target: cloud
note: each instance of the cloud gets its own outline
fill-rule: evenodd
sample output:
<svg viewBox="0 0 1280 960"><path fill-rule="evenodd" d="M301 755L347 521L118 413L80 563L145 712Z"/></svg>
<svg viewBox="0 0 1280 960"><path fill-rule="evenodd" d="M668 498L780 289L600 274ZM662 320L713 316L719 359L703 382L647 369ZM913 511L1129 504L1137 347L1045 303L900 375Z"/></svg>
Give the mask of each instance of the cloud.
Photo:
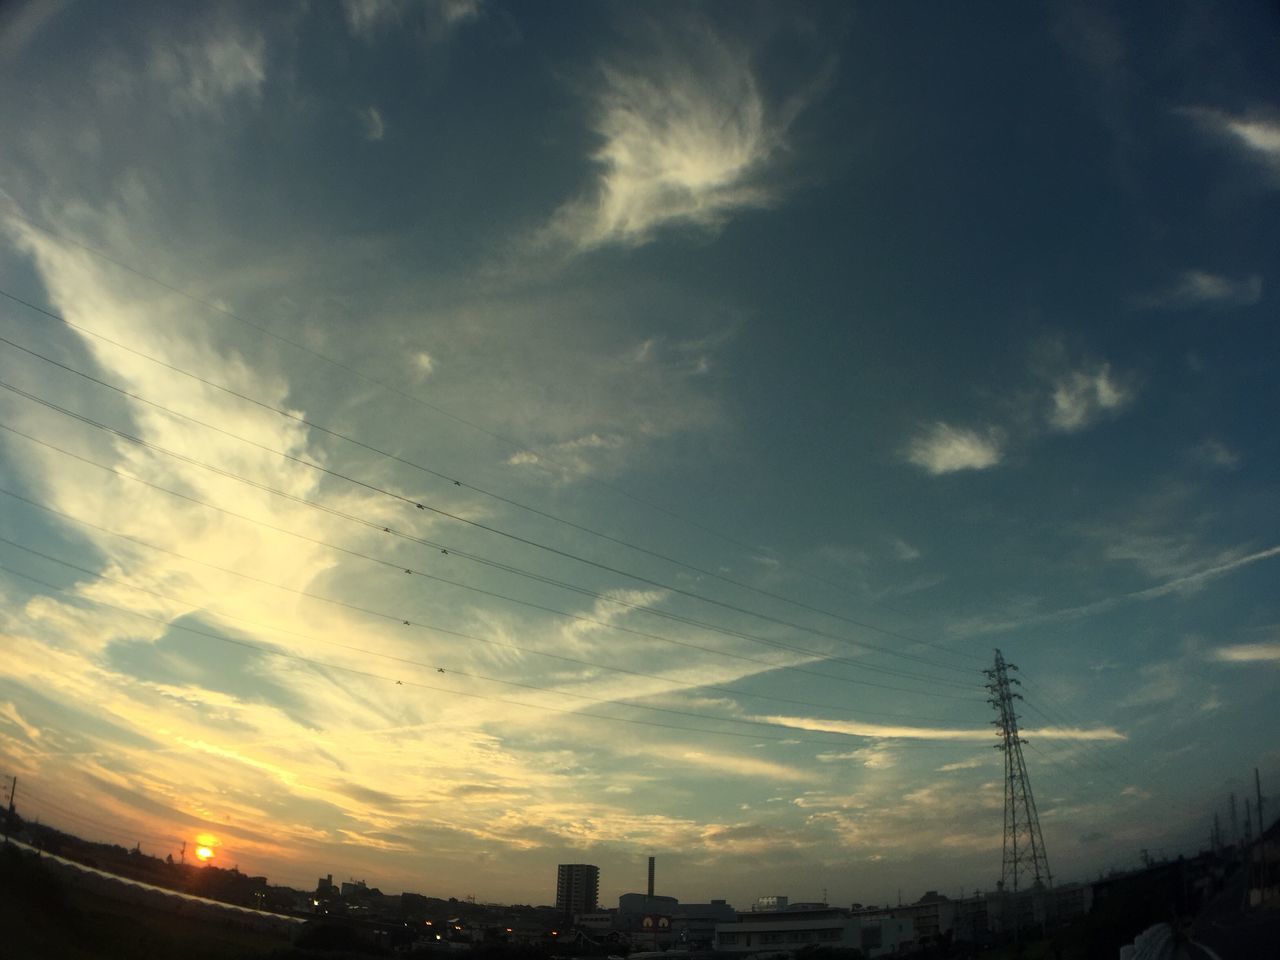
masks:
<svg viewBox="0 0 1280 960"><path fill-rule="evenodd" d="M33 742L41 739L42 735L40 728L33 725L25 720L16 706L11 700L0 705L0 719L4 720L18 728L27 739Z"/></svg>
<svg viewBox="0 0 1280 960"><path fill-rule="evenodd" d="M600 471L601 467L613 461L628 445L625 438L617 434L603 435L595 432L560 442L544 446L541 452L530 450L521 450L509 456L506 461L508 465L518 467L537 467L550 472L563 481L594 474Z"/></svg>
<svg viewBox="0 0 1280 960"><path fill-rule="evenodd" d="M168 90L171 108L177 113L218 113L227 101L241 97L254 103L259 99L267 76L265 39L258 33L246 33L234 28L225 28L185 44L168 38L153 44L148 63L148 76L158 87Z"/></svg>
<svg viewBox="0 0 1280 960"><path fill-rule="evenodd" d="M1145 309L1158 308L1187 309L1199 306L1252 306L1261 300L1264 286L1262 277L1254 273L1237 279L1201 270L1188 270L1166 289L1151 295L1137 298L1134 302L1135 306Z"/></svg>
<svg viewBox="0 0 1280 960"><path fill-rule="evenodd" d="M907 450L907 459L935 476L965 470L982 470L1000 464L1002 456L1000 432L992 428L982 433L938 422L924 434L911 442Z"/></svg>
<svg viewBox="0 0 1280 960"><path fill-rule="evenodd" d="M428 377L434 373L436 368L436 362L434 357L428 352L424 350L416 353L412 356L411 361L414 368L420 377L424 378Z"/></svg>
<svg viewBox="0 0 1280 960"><path fill-rule="evenodd" d="M1087 427L1103 414L1121 409L1131 401L1134 392L1118 382L1107 363L1089 371L1079 370L1057 377L1051 392L1048 420L1052 428L1064 432L1076 432Z"/></svg>
<svg viewBox="0 0 1280 960"><path fill-rule="evenodd" d="M890 538L890 547L892 552L896 559L903 562L910 562L919 559L922 555L920 550L903 539L896 537Z"/></svg>
<svg viewBox="0 0 1280 960"><path fill-rule="evenodd" d="M479 16L482 10L481 0L343 0L342 6L350 33L369 43L387 31L405 27L407 21L414 21L428 39L443 39L460 25Z"/></svg>
<svg viewBox="0 0 1280 960"><path fill-rule="evenodd" d="M1154 586L1081 605L1040 613L1031 613L999 617L995 616L973 619L955 630L964 637L1004 632L1037 624L1075 620L1107 612L1127 602L1152 600L1176 594L1188 595L1202 588L1210 581L1244 567L1280 556L1280 544L1263 550L1245 554L1240 549L1225 551L1209 561L1193 557L1183 558L1183 551L1177 547L1131 556L1107 550L1107 559L1131 559L1143 566L1148 574L1154 574L1162 569L1187 571Z"/></svg>
<svg viewBox="0 0 1280 960"><path fill-rule="evenodd" d="M1193 450L1193 456L1204 464L1228 470L1234 470L1241 464L1241 456L1221 441L1213 438L1207 438Z"/></svg>
<svg viewBox="0 0 1280 960"><path fill-rule="evenodd" d="M1204 129L1229 143L1245 156L1268 169L1278 184L1280 184L1280 121L1273 115L1256 114L1251 116L1235 116L1217 109L1198 107L1188 107L1178 111L1194 120Z"/></svg>
<svg viewBox="0 0 1280 960"><path fill-rule="evenodd" d="M925 728L828 719L779 715L770 715L750 718L757 721L813 732L822 732L874 739L895 739L974 742L989 742L993 736L990 729ZM1023 735L1049 739L1105 741L1127 739L1125 735L1109 727L1088 729L1069 727L1048 727L1022 730Z"/></svg>
<svg viewBox="0 0 1280 960"><path fill-rule="evenodd" d="M1233 645L1217 648L1210 653L1213 658L1220 661L1230 663L1267 663L1280 664L1280 642L1262 642L1258 643Z"/></svg>
<svg viewBox="0 0 1280 960"><path fill-rule="evenodd" d="M385 133L385 124L382 114L376 107L371 105L359 113L364 127L364 135L367 140L375 142L383 140Z"/></svg>
<svg viewBox="0 0 1280 960"><path fill-rule="evenodd" d="M978 768L987 765L989 759L976 757L966 760L945 764L937 768L939 772L953 772L961 770Z"/></svg>
<svg viewBox="0 0 1280 960"><path fill-rule="evenodd" d="M562 206L539 239L583 251L610 244L638 247L664 226L685 225L714 232L739 210L770 206L778 197L779 187L767 174L784 147L787 127L795 110L775 110L766 101L752 66L752 52L745 43L722 35L696 19L656 36L655 51L648 59L613 62L600 67L592 124L602 143L592 155L599 173L590 191Z"/></svg>
<svg viewBox="0 0 1280 960"><path fill-rule="evenodd" d="M71 4L71 0L35 0L33 2L8 4L0 12L0 64L16 63L35 38Z"/></svg>
<svg viewBox="0 0 1280 960"><path fill-rule="evenodd" d="M883 769L894 766L897 761L896 756L881 744L871 746L852 751L837 753L826 752L817 755L818 760L825 763L832 763L848 761L855 761L865 768L872 769Z"/></svg>

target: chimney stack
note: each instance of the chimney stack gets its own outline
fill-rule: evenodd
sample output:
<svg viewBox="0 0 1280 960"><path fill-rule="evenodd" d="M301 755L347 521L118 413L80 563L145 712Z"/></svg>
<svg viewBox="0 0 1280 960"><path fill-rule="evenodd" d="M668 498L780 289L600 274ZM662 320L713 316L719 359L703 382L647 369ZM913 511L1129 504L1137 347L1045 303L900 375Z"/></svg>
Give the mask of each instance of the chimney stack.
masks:
<svg viewBox="0 0 1280 960"><path fill-rule="evenodd" d="M648 897L653 898L655 889L655 857L651 856L648 859Z"/></svg>

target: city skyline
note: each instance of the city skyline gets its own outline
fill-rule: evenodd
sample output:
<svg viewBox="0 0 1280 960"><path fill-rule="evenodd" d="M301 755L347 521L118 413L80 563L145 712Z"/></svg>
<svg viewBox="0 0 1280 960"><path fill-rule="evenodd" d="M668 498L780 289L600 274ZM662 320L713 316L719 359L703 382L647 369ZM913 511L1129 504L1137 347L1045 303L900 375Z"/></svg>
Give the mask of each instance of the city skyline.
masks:
<svg viewBox="0 0 1280 960"><path fill-rule="evenodd" d="M986 677L998 650L1016 669L1018 721L1053 877L1082 880L1151 851L1202 848L1225 798L1280 779L1280 627L1275 270L1280 241L1280 112L1267 13L1177 4L1008 6L989 19L921 5L567 4L541 9L481 0L218 5L191 11L34 0L0 12L0 207L0 775L19 778L18 806L130 845L181 845L294 886L328 873L497 902L542 903L558 864L599 865L601 903L645 889L645 858L658 856L658 894L743 905L762 895L887 904L899 891L992 889L1001 873L1003 777Z"/></svg>

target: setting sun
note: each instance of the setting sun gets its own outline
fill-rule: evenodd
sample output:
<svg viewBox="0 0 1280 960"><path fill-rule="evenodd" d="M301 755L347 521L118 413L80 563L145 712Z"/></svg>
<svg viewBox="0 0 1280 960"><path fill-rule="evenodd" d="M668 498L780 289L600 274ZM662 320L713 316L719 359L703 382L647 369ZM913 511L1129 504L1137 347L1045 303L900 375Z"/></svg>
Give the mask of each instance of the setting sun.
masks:
<svg viewBox="0 0 1280 960"><path fill-rule="evenodd" d="M196 850L196 857L202 861L208 861L214 856L214 852L209 846L199 846Z"/></svg>

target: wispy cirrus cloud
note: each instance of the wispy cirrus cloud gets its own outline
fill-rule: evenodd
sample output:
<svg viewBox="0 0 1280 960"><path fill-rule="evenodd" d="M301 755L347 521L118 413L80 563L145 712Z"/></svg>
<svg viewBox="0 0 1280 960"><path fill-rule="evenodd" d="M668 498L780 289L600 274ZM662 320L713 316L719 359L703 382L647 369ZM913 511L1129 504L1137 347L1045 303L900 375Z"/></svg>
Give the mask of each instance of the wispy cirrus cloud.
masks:
<svg viewBox="0 0 1280 960"><path fill-rule="evenodd" d="M386 127L382 112L376 107L371 105L359 113L364 130L365 139L374 142L380 141L384 139Z"/></svg>
<svg viewBox="0 0 1280 960"><path fill-rule="evenodd" d="M1261 642L1256 643L1232 645L1216 648L1211 653L1212 658L1221 662L1234 663L1268 663L1280 665L1280 642Z"/></svg>
<svg viewBox="0 0 1280 960"><path fill-rule="evenodd" d="M168 90L171 108L178 113L218 113L225 102L238 98L253 102L260 99L267 76L266 43L263 34L236 26L226 25L187 42L159 41L153 44L148 61L148 77L157 87Z"/></svg>
<svg viewBox="0 0 1280 960"><path fill-rule="evenodd" d="M414 26L429 39L438 39L460 25L479 16L482 10L481 0L343 0L342 8L350 33L369 43L390 30Z"/></svg>
<svg viewBox="0 0 1280 960"><path fill-rule="evenodd" d="M1003 458L1002 436L999 430L991 428L981 432L953 426L943 422L937 422L907 446L906 457L910 462L923 468L934 476L966 470L982 470L998 465Z"/></svg>
<svg viewBox="0 0 1280 960"><path fill-rule="evenodd" d="M1194 120L1202 129L1224 140L1249 159L1261 164L1267 169L1276 185L1280 185L1280 121L1273 111L1261 111L1247 115L1235 115L1218 109L1202 107L1186 107L1178 111Z"/></svg>
<svg viewBox="0 0 1280 960"><path fill-rule="evenodd" d="M784 715L770 715L751 718L757 721L814 732L832 733L872 739L891 739L978 742L990 742L992 734L989 729L934 728L871 723ZM1023 734L1048 739L1077 740L1125 740L1126 736L1113 728L1046 727L1035 729L1023 729Z"/></svg>
<svg viewBox="0 0 1280 960"><path fill-rule="evenodd" d="M538 238L543 242L584 251L607 245L639 246L665 226L683 225L714 232L738 211L769 206L779 198L779 185L767 175L785 146L788 126L805 101L801 97L782 107L769 103L753 68L751 47L743 40L730 37L697 17L667 29L654 28L650 56L611 60L599 68L599 84L594 96L592 127L601 140L593 155L598 173L589 191L563 205Z"/></svg>
<svg viewBox="0 0 1280 960"><path fill-rule="evenodd" d="M1135 298L1133 302L1134 306L1141 309L1165 308L1170 309L1187 309L1199 306L1229 307L1254 305L1261 300L1264 287L1263 278L1257 274L1235 277L1193 268L1182 273L1177 280L1164 289L1151 294Z"/></svg>

